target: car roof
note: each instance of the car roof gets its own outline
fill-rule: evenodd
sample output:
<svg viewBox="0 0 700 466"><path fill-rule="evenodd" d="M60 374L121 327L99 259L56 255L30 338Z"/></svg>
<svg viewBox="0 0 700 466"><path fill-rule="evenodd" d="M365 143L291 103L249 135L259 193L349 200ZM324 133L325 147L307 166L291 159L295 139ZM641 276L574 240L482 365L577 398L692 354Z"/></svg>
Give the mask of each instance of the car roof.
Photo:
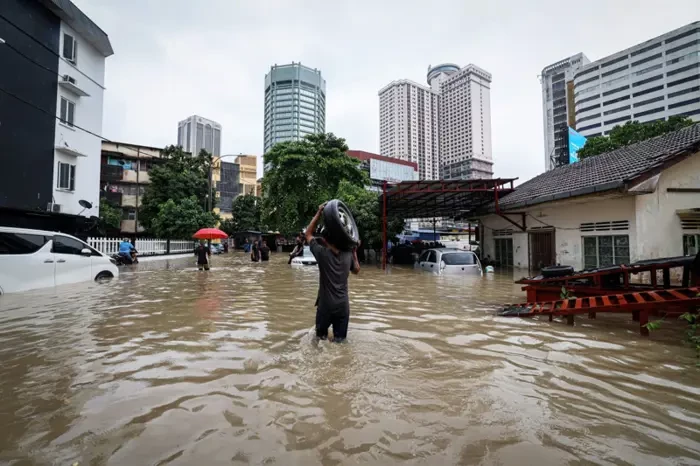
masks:
<svg viewBox="0 0 700 466"><path fill-rule="evenodd" d="M432 248L430 249L425 250L428 251L433 251L438 252L443 254L448 253L469 253L474 254L474 252L472 251L461 250L456 248Z"/></svg>
<svg viewBox="0 0 700 466"><path fill-rule="evenodd" d="M20 228L0 226L0 232L12 233L23 234L34 234L39 235L52 236L57 234L72 237L74 236L65 233L45 230L31 229Z"/></svg>

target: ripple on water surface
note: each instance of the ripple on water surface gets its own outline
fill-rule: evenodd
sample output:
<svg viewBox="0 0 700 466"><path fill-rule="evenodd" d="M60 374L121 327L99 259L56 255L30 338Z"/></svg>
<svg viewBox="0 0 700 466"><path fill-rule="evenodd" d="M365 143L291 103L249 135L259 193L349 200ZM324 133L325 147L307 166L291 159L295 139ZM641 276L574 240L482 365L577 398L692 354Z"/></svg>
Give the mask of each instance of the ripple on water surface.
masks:
<svg viewBox="0 0 700 466"><path fill-rule="evenodd" d="M107 285L93 283L0 297L0 424L0 464L285 464L555 464L572 463L621 464L691 464L700 462L700 377L692 352L678 343L680 327L672 325L649 339L639 338L634 324L621 316L602 316L594 322L579 318L577 327L537 319L523 320L494 317L493 312L500 303L521 301L523 294L508 275L460 278L429 275L398 267L386 274L369 265L351 280L351 317L349 343L338 345L313 341L314 303L318 276L314 268L290 269L282 256L264 264L250 264L241 253L215 257L213 272L200 274L188 259L147 262Z"/></svg>

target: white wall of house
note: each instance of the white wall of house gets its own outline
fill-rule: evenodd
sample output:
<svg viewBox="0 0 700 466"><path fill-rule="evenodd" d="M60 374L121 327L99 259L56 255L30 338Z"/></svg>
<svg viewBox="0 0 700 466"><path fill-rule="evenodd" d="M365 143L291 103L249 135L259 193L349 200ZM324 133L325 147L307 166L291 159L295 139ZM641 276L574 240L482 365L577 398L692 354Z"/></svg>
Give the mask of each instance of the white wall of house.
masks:
<svg viewBox="0 0 700 466"><path fill-rule="evenodd" d="M554 226L556 262L562 265L570 265L577 269L584 268L583 238L589 236L606 236L627 235L629 239L629 251L630 261L683 255L683 235L692 232L681 229L681 222L677 210L700 209L700 193L686 192L668 192L668 188L685 188L700 189L700 152L666 169L661 174L654 193L636 195L619 193L584 197L543 204L526 209L516 209L527 214L526 221L528 232L523 232L504 219L496 215L488 215L481 219L484 226L482 234L484 254L496 258L494 238L513 238L513 266L519 268L528 268L530 251L528 233L549 226ZM607 230L603 224L594 231L582 231L581 223L628 222L627 227ZM521 222L519 214L509 216L516 222Z"/></svg>
<svg viewBox="0 0 700 466"><path fill-rule="evenodd" d="M93 203L93 209L83 211L84 216L99 215L99 189L101 154L101 139L75 127L78 126L98 135L102 134L105 57L63 21L61 27L59 55L59 83L65 74L75 78L77 87L86 92L90 96L80 96L59 84L57 94L57 116L61 117L61 100L64 98L75 104L73 127L56 119L55 147L67 147L85 156L70 155L55 149L54 156L53 195L55 203L61 205L61 213L76 214L84 210L79 204L79 200L83 199ZM58 162L75 165L75 174L74 191L58 188ZM63 58L64 33L70 34L77 42L77 58L75 66Z"/></svg>
<svg viewBox="0 0 700 466"><path fill-rule="evenodd" d="M639 237L637 248L641 257L647 259L663 257L683 256L682 238L684 233L692 232L681 230L681 223L677 214L677 210L700 208L700 193L684 192L686 193L668 192L668 188L689 188L700 189L700 152L690 157L662 172L659 178L657 189L651 194L636 196L637 228L645 233ZM692 233L700 233L694 230Z"/></svg>

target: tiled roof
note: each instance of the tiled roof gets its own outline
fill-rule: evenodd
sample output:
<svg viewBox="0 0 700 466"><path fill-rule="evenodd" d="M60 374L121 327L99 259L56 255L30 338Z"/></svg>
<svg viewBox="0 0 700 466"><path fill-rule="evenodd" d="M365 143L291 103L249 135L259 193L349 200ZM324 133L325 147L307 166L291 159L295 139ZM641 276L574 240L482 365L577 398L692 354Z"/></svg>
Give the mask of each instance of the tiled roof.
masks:
<svg viewBox="0 0 700 466"><path fill-rule="evenodd" d="M684 153L700 151L700 122L689 127L586 159L580 162L560 167L542 174L516 187L514 192L502 198L499 203L501 208L509 209L622 188L627 183Z"/></svg>

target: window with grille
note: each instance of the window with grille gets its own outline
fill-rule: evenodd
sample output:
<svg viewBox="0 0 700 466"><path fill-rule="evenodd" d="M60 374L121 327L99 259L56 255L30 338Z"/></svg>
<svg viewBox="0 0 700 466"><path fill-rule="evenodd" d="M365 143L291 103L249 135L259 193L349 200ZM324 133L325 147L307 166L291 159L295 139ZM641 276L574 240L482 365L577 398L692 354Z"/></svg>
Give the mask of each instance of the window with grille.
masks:
<svg viewBox="0 0 700 466"><path fill-rule="evenodd" d="M513 267L513 242L512 238L501 238L494 240L495 248L494 255L495 255L494 259L499 265L507 267Z"/></svg>
<svg viewBox="0 0 700 466"><path fill-rule="evenodd" d="M612 235L608 236L583 236L584 269L593 269L601 267L630 263L629 235Z"/></svg>
<svg viewBox="0 0 700 466"><path fill-rule="evenodd" d="M619 221L594 222L584 223L580 223L580 232L611 231L629 230L629 220L621 220Z"/></svg>

